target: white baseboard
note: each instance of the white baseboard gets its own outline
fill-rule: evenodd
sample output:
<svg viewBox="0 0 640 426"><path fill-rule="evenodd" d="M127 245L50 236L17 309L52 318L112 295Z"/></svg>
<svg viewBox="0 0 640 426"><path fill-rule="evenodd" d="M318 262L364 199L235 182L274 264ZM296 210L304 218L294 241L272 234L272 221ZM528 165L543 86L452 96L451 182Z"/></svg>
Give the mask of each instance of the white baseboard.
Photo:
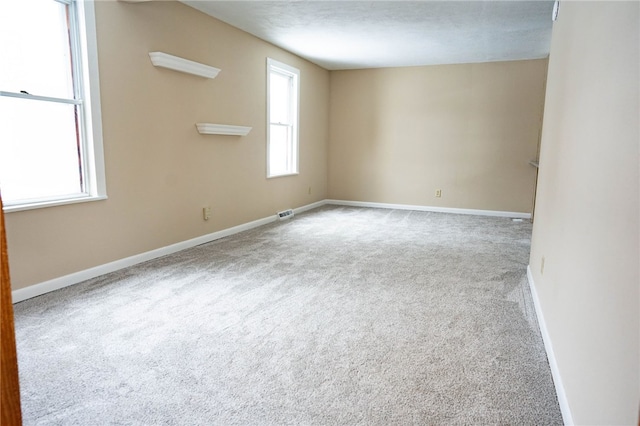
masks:
<svg viewBox="0 0 640 426"><path fill-rule="evenodd" d="M311 210L322 206L326 204L327 204L326 200L322 200L317 202L293 209L295 214L297 214Z"/></svg>
<svg viewBox="0 0 640 426"><path fill-rule="evenodd" d="M358 207L382 208L389 209L410 210L460 214L502 217L528 219L532 218L530 213L486 210L467 209L426 206L398 204L379 203L352 201L328 199L324 201L326 204Z"/></svg>
<svg viewBox="0 0 640 426"><path fill-rule="evenodd" d="M109 273L147 261L184 250L198 245L206 243L267 224L276 221L276 214L272 216L260 219L233 227L160 248L98 266L50 280L24 288L12 291L13 304L19 302L79 283L92 278ZM327 203L324 200L294 209L295 214L298 214L321 206Z"/></svg>
<svg viewBox="0 0 640 426"><path fill-rule="evenodd" d="M529 284L538 322L548 359L560 408L565 425L573 425L574 423L564 388L552 345L551 339L547 329L534 281L531 271L530 264L527 267L527 277Z"/></svg>
<svg viewBox="0 0 640 426"><path fill-rule="evenodd" d="M167 246L74 273L50 280L24 288L12 291L13 304L15 303L82 282L86 280L163 256L167 255L244 231L273 222L277 219L275 215L261 219ZM528 219L532 215L525 213L447 208L380 203L374 203L337 200L323 200L294 209L294 213L298 214L327 204L349 206L410 210L463 214L519 218Z"/></svg>

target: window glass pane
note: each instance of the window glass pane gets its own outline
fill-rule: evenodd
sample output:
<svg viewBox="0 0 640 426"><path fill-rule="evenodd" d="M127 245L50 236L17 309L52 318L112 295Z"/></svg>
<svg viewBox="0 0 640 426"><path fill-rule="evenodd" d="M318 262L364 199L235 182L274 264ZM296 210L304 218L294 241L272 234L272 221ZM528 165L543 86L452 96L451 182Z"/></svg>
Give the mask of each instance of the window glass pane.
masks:
<svg viewBox="0 0 640 426"><path fill-rule="evenodd" d="M26 91L33 95L67 98L73 98L73 92L69 38L66 14L67 6L53 0L2 0L0 4L0 56L2 63L0 67L0 90L14 92Z"/></svg>
<svg viewBox="0 0 640 426"><path fill-rule="evenodd" d="M293 67L268 58L267 63L267 80L269 88L268 110L269 118L269 129L267 153L268 157L268 177L296 174L298 170L297 158L298 144L298 129L297 107L300 71Z"/></svg>
<svg viewBox="0 0 640 426"><path fill-rule="evenodd" d="M0 97L0 188L5 202L35 198L54 197L81 193L82 189L76 121L76 105L4 97Z"/></svg>
<svg viewBox="0 0 640 426"><path fill-rule="evenodd" d="M290 97L291 77L278 73L272 72L270 75L270 123L285 123L290 124L291 119L289 112L291 95Z"/></svg>
<svg viewBox="0 0 640 426"><path fill-rule="evenodd" d="M277 175L289 173L288 166L288 159L289 155L288 151L289 145L289 136L290 134L289 127L280 125L271 125L270 128L269 152L270 166L270 175Z"/></svg>

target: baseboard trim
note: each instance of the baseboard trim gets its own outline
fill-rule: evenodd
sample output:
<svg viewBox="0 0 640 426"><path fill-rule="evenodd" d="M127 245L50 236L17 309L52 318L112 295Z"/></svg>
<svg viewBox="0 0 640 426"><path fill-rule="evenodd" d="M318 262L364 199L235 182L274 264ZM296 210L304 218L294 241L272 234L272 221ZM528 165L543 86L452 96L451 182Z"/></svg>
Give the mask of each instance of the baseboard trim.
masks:
<svg viewBox="0 0 640 426"><path fill-rule="evenodd" d="M276 214L272 216L264 218L174 244L118 260L26 287L12 291L13 304L32 298L94 278L98 276L113 272L147 261L219 239L276 221ZM425 211L474 215L493 216L528 219L531 215L526 213L448 208L396 204L363 202L327 199L293 209L295 214L299 214L328 204L335 205Z"/></svg>
<svg viewBox="0 0 640 426"><path fill-rule="evenodd" d="M326 200L323 200L294 209L293 210L295 214L299 214L319 207L326 205Z"/></svg>
<svg viewBox="0 0 640 426"><path fill-rule="evenodd" d="M140 263L171 254L193 247L274 222L278 219L274 213L274 215L205 235L118 260L43 282L24 288L12 291L13 304L91 279L102 275L120 270ZM294 209L297 214L322 206L327 203L324 200Z"/></svg>
<svg viewBox="0 0 640 426"><path fill-rule="evenodd" d="M471 209L453 208L428 206L397 204L366 202L342 200L329 199L325 200L326 204L359 207L382 208L391 209L423 211L447 213L473 215L530 219L532 214L528 213L501 211Z"/></svg>
<svg viewBox="0 0 640 426"><path fill-rule="evenodd" d="M531 270L530 265L527 265L527 276L538 322L548 359L560 408L565 426L574 424L570 408L568 402L553 349L551 339L547 329Z"/></svg>

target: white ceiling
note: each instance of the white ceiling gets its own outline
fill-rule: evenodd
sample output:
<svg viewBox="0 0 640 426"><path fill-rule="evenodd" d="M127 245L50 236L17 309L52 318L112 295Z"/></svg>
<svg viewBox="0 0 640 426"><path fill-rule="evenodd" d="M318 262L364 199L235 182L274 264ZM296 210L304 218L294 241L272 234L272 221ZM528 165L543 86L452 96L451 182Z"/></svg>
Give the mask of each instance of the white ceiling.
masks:
<svg viewBox="0 0 640 426"><path fill-rule="evenodd" d="M179 0L192 7L296 54L330 70L484 62L544 58L549 52L552 22L553 0L469 1L348 1L338 0L326 1L302 0L257 1Z"/></svg>

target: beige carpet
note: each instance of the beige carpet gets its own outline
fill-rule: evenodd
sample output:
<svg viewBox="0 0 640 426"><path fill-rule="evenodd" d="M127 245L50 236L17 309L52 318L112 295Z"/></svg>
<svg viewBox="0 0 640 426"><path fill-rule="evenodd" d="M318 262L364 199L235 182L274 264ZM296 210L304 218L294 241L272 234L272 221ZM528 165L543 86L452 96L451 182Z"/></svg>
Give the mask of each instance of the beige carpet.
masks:
<svg viewBox="0 0 640 426"><path fill-rule="evenodd" d="M234 425L557 424L563 423L526 281L531 225L506 219L422 212L325 206L314 211L149 262L17 304L15 314L23 410L26 425Z"/></svg>

